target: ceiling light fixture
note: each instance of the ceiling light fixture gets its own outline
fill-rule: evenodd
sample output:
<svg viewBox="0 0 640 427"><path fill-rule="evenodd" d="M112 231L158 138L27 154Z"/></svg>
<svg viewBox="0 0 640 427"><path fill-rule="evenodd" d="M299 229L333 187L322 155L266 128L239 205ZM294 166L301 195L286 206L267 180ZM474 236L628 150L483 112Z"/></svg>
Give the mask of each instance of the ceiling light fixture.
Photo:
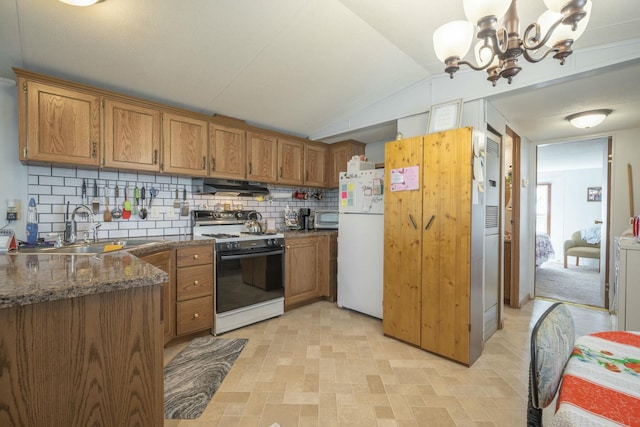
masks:
<svg viewBox="0 0 640 427"><path fill-rule="evenodd" d="M104 1L105 0L58 0L63 3L75 6L90 6L97 3Z"/></svg>
<svg viewBox="0 0 640 427"><path fill-rule="evenodd" d="M581 129L594 127L598 125L603 122L608 115L613 111L609 109L597 109L599 110L594 110L577 113L567 116L566 119L568 121L575 127Z"/></svg>
<svg viewBox="0 0 640 427"><path fill-rule="evenodd" d="M548 9L539 17L537 22L530 24L521 38L519 20L516 7L516 0L462 0L467 21L452 21L441 26L434 33L433 38L436 55L446 66L445 70L452 78L463 64L477 71L487 70L487 79L495 86L499 78L507 78L509 85L522 68L518 64L518 57L523 56L528 62L535 63L547 57L550 53L563 64L572 51L572 45L584 32L591 14L592 0L543 0ZM477 65L461 59L468 53L475 31L479 40L474 49ZM540 54L546 44L549 50ZM504 16L500 28L495 27Z"/></svg>

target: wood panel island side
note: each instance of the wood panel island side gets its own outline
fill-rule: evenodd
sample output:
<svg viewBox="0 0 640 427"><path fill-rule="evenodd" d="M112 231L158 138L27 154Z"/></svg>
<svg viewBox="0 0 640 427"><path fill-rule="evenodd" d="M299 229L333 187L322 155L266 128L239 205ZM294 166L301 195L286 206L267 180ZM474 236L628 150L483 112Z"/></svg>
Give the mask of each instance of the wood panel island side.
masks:
<svg viewBox="0 0 640 427"><path fill-rule="evenodd" d="M168 274L124 251L111 254L93 255L40 255L12 254L0 255L0 385L0 426L10 426L163 425L163 330L161 304L162 284L168 280Z"/></svg>

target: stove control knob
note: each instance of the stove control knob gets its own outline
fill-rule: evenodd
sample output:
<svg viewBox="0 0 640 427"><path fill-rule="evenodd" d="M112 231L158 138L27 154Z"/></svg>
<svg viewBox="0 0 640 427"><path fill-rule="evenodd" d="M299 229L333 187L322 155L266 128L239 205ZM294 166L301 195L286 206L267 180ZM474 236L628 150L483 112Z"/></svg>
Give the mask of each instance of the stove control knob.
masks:
<svg viewBox="0 0 640 427"><path fill-rule="evenodd" d="M220 219L221 217L220 213L216 212L213 213L213 218L216 219Z"/></svg>
<svg viewBox="0 0 640 427"><path fill-rule="evenodd" d="M238 219L242 219L244 215L243 212L239 211L235 213L236 218Z"/></svg>
<svg viewBox="0 0 640 427"><path fill-rule="evenodd" d="M233 249L239 249L240 247L240 243L238 242L234 242L232 243Z"/></svg>

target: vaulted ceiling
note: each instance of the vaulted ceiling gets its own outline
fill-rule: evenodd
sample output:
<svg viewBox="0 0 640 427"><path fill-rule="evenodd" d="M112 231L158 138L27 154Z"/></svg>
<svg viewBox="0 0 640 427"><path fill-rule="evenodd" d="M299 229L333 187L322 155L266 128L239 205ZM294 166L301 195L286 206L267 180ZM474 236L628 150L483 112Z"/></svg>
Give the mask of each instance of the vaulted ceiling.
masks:
<svg viewBox="0 0 640 427"><path fill-rule="evenodd" d="M432 43L433 30L447 21L464 18L461 0L442 2L419 0L195 0L106 0L92 7L73 7L54 0L0 0L0 77L14 79L12 67L23 68L208 114L220 114L240 118L257 125L313 139L331 136L327 129L337 129L371 107L443 74L443 67L435 56ZM482 85L492 103L531 140L562 138L567 128L554 129L554 123L577 109L612 107L611 122L619 118L614 126L629 127L640 117L640 71L637 61L640 56L640 9L636 0L594 1L591 20L585 34L575 45L576 54L604 44L629 44L630 56L615 67L603 66L583 76L494 93L482 73L476 73L477 85ZM544 9L542 0L518 2L522 24L533 22ZM379 138L384 116L364 129L351 129L366 143ZM524 64L522 73L534 73L539 64ZM430 108L425 100L424 111Z"/></svg>

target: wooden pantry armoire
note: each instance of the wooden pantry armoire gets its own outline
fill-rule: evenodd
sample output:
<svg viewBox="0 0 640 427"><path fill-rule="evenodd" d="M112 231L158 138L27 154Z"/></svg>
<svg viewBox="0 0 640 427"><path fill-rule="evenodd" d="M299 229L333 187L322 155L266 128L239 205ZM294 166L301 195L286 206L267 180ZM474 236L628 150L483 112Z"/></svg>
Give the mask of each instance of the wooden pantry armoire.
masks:
<svg viewBox="0 0 640 427"><path fill-rule="evenodd" d="M483 346L483 250L484 222L483 199L481 193L474 194L474 166L473 129L468 127L385 143L384 275L383 306L383 334L469 366L480 356Z"/></svg>

